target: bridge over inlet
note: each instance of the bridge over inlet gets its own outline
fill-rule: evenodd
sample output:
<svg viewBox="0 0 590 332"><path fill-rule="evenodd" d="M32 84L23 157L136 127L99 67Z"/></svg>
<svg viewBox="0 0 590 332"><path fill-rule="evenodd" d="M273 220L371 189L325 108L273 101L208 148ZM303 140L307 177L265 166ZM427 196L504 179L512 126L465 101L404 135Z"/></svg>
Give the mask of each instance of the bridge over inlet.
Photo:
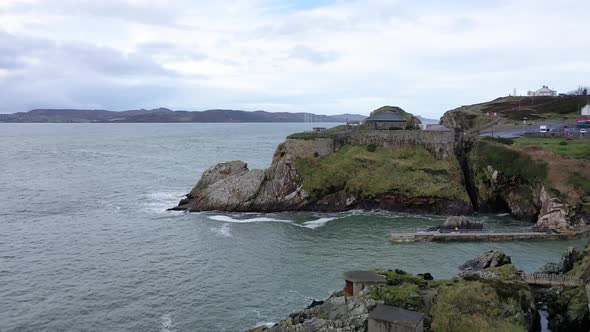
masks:
<svg viewBox="0 0 590 332"><path fill-rule="evenodd" d="M564 275L551 274L537 273L521 273L521 275L526 282L530 285L545 286L558 286L573 287L580 286L584 284L583 280L575 277Z"/></svg>

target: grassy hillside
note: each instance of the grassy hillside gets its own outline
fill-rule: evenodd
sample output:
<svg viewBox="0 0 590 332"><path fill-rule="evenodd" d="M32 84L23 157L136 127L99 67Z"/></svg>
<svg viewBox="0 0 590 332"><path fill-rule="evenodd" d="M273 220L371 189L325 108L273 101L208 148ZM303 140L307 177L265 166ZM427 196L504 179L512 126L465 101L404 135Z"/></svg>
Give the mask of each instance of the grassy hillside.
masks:
<svg viewBox="0 0 590 332"><path fill-rule="evenodd" d="M443 123L449 127L479 130L495 124L509 123L512 124L520 122L525 118L529 121L562 120L574 118L579 115L580 107L590 103L590 97L586 96L561 96L557 97L502 97L489 102L463 106L446 112L443 118ZM492 116L495 112L496 116Z"/></svg>
<svg viewBox="0 0 590 332"><path fill-rule="evenodd" d="M462 176L458 162L453 158L438 160L422 146L417 146L398 148L388 148L373 146L344 146L341 150L322 158L299 160L295 163L304 180L302 187L314 197L319 197L342 190L349 192L359 198L370 198L380 194L401 194L407 197L429 197L455 199L469 202L468 196L461 182Z"/></svg>

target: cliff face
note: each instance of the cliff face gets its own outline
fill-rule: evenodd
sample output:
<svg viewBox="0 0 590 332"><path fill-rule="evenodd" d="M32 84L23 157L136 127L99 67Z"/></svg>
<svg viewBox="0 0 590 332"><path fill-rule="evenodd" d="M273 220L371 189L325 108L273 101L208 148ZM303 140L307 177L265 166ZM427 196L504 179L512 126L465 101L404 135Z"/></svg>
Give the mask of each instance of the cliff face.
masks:
<svg viewBox="0 0 590 332"><path fill-rule="evenodd" d="M480 141L475 143L468 156L470 167L470 176L473 183L478 209L483 212L493 212L505 210L511 213L514 217L535 222L538 229L545 231L551 230L564 231L571 230L581 222L580 218L576 216L575 209L567 203L558 198L555 190L548 187L548 166L546 162L533 159L525 153L508 147L501 144L487 141Z"/></svg>
<svg viewBox="0 0 590 332"><path fill-rule="evenodd" d="M381 209L442 214L464 214L473 211L462 182L462 177L459 166L454 156L449 156L447 152L453 148L446 137L429 145L410 146L407 138L396 140L379 140L384 146L376 147L372 152L368 145L352 145L347 143L371 144L377 139L369 137L364 139L350 136L351 142L329 138L305 139L288 139L277 147L270 168L263 170L249 170L244 162L236 161L219 164L205 171L200 181L175 209L195 211L210 210L237 211L257 211L262 212L295 210L338 211L361 208L366 209ZM428 147L435 153L430 154ZM436 159L438 154L442 159Z"/></svg>

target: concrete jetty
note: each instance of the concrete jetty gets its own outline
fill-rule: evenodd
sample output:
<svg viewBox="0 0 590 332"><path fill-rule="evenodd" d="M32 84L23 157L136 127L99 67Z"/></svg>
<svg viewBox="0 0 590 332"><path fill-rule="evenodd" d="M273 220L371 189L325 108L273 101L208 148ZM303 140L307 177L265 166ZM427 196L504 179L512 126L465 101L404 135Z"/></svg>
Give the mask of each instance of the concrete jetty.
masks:
<svg viewBox="0 0 590 332"><path fill-rule="evenodd" d="M464 241L511 241L534 240L568 240L586 237L590 237L590 226L587 225L570 232L555 233L535 232L536 231L524 232L459 232L441 233L437 231L433 232L398 233L392 232L389 237L390 241L395 243L416 242L441 242Z"/></svg>

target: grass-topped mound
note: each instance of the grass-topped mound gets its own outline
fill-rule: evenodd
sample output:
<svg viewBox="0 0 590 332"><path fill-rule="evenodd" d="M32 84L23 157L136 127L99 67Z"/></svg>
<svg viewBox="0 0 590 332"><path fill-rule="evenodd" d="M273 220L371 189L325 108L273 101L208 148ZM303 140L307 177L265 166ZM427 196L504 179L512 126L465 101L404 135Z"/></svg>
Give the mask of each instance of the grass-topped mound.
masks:
<svg viewBox="0 0 590 332"><path fill-rule="evenodd" d="M381 113L388 112L392 112L397 113L407 120L406 127L409 128L414 128L418 125L422 123L421 122L417 117L410 113L405 111L401 108L397 106L383 106L371 112L371 116Z"/></svg>
<svg viewBox="0 0 590 332"><path fill-rule="evenodd" d="M319 198L342 190L351 194L360 199L366 199L385 194L397 194L409 197L426 197L441 198L469 202L469 198L462 184L462 174L456 158L449 158L442 160L437 159L422 146L413 146L392 148L375 146L356 146L346 145L336 152L322 158L297 160L296 165L303 178L303 188L314 198Z"/></svg>
<svg viewBox="0 0 590 332"><path fill-rule="evenodd" d="M486 269L490 272L495 272L500 276L496 279L472 281L460 280L455 283L441 286L438 291L435 303L431 310L433 331L527 331L526 313L530 310L533 303L533 296L530 288L517 273L513 265L505 265L501 267Z"/></svg>

